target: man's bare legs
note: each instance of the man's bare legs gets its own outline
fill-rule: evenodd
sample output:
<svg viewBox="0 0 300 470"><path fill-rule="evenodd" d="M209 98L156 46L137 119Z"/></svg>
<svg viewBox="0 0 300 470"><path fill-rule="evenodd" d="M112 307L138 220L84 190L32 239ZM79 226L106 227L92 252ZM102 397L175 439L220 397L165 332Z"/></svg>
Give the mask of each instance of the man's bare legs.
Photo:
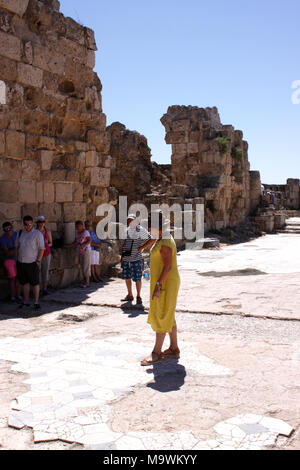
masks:
<svg viewBox="0 0 300 470"><path fill-rule="evenodd" d="M136 282L137 297L138 296L139 297L141 296L141 292L142 282L140 281L138 282Z"/></svg>
<svg viewBox="0 0 300 470"><path fill-rule="evenodd" d="M133 297L132 290L132 283L131 279L126 279L125 282L126 280L126 285L128 293L129 296L132 297Z"/></svg>
<svg viewBox="0 0 300 470"><path fill-rule="evenodd" d="M22 286L23 294L23 299L25 304L28 304L29 302L30 286L30 284L26 283L28 284L26 284Z"/></svg>

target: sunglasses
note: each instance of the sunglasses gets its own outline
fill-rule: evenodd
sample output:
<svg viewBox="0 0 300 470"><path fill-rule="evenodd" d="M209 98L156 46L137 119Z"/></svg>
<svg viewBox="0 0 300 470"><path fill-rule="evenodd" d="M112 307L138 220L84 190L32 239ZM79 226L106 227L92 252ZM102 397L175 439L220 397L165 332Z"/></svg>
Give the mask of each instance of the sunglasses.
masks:
<svg viewBox="0 0 300 470"><path fill-rule="evenodd" d="M29 227L33 225L32 223L24 223L24 224L25 227Z"/></svg>
<svg viewBox="0 0 300 470"><path fill-rule="evenodd" d="M8 232L12 231L12 227L8 227L4 229L4 232Z"/></svg>

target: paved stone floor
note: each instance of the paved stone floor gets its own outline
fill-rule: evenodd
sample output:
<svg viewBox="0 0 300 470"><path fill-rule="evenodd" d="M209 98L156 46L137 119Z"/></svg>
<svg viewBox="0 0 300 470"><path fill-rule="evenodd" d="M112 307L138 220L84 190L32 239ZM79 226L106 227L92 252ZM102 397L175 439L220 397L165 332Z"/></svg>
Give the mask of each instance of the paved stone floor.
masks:
<svg viewBox="0 0 300 470"><path fill-rule="evenodd" d="M125 294L122 280L111 280L103 287L94 285L88 291L73 288L54 293L42 302L42 310L38 315L29 309L20 311L12 305L2 303L0 311L0 444L2 449L201 449L300 449L300 305L299 301L300 267L299 253L300 236L283 234L263 237L250 243L197 252L184 252L178 257L182 281L177 316L181 353L180 360L166 359L160 363L144 368L138 363L151 349L154 335L147 321L148 284L143 285L144 311L129 304L122 305L119 299Z"/></svg>

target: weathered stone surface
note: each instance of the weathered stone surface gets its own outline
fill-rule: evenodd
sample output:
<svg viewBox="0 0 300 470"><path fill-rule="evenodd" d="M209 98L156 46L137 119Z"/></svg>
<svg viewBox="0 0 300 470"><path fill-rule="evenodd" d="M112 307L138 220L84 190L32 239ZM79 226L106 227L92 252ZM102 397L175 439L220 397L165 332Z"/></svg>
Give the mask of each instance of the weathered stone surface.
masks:
<svg viewBox="0 0 300 470"><path fill-rule="evenodd" d="M56 183L55 186L55 194L56 194L55 198L56 202L71 202L73 199L73 190L72 183Z"/></svg>
<svg viewBox="0 0 300 470"><path fill-rule="evenodd" d="M234 131L233 126L222 126L217 108L200 108L189 106L171 106L161 120L166 130L166 142L172 145L171 183L174 187L185 186L184 195L189 197L197 191L199 195L204 197L206 202L205 219L206 230L220 230L228 226L237 226L245 220L250 210L250 197L252 211L258 206L257 193L257 184L253 186L252 199L250 195L250 184L249 165L247 153L248 147L247 143L243 141L243 135L241 131Z"/></svg>
<svg viewBox="0 0 300 470"><path fill-rule="evenodd" d="M18 79L20 83L31 86L41 88L43 83L43 72L41 69L34 67L29 64L22 63L18 63Z"/></svg>
<svg viewBox="0 0 300 470"><path fill-rule="evenodd" d="M7 34L1 31L0 32L0 55L5 57L11 59L18 61L21 59L21 43L19 39L10 34Z"/></svg>
<svg viewBox="0 0 300 470"><path fill-rule="evenodd" d="M44 170L50 170L51 168L53 157L53 151L45 150L41 150L40 153L41 165L41 169Z"/></svg>
<svg viewBox="0 0 300 470"><path fill-rule="evenodd" d="M22 17L24 14L28 6L29 0L0 0L0 8L6 9L11 12L16 14Z"/></svg>
<svg viewBox="0 0 300 470"><path fill-rule="evenodd" d="M5 151L6 156L14 158L24 158L25 156L25 134L20 132L16 132L8 130L6 130L5 135L6 144Z"/></svg>
<svg viewBox="0 0 300 470"><path fill-rule="evenodd" d="M96 207L101 202L109 202L109 192L111 159L109 155L109 135L106 130L106 116L102 111L101 82L94 70L96 45L93 32L70 18L65 18L59 11L59 2L55 0L0 0L0 91L0 182L0 225L8 218L15 222L15 227L22 226L21 217L28 213L35 217L39 214L44 214L55 239L63 236L62 223L75 221L88 215L96 223ZM56 277L66 283L71 276L64 274L64 267L60 267L60 274ZM73 255L68 269L78 271ZM5 207L11 207L11 214Z"/></svg>

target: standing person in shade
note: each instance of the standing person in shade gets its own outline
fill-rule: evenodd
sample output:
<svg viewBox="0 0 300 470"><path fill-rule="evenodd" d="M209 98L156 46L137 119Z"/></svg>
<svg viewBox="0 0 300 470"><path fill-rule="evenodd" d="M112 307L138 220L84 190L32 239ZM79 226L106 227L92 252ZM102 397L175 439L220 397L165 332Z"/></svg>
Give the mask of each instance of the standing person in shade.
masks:
<svg viewBox="0 0 300 470"><path fill-rule="evenodd" d="M41 267L40 272L43 291L42 289L42 295L48 295L49 293L47 289L49 278L49 271L51 259L51 251L50 249L52 245L52 235L50 230L45 227L46 221L44 216L38 216L36 223L37 225L37 229L43 234L45 246L45 249L41 263Z"/></svg>
<svg viewBox="0 0 300 470"><path fill-rule="evenodd" d="M0 247L3 253L4 257L4 266L9 282L9 286L11 301L21 301L20 292L20 286L17 277L16 256L15 244L17 236L17 232L13 230L13 225L9 222L5 222L2 226L4 234L0 238Z"/></svg>
<svg viewBox="0 0 300 470"><path fill-rule="evenodd" d="M76 246L79 254L79 261L82 271L84 279L84 283L80 287L84 288L90 287L89 286L91 271L91 245L90 247L91 240L90 233L85 229L82 221L79 220L75 222L76 236L75 241L71 244L65 246L68 247Z"/></svg>
<svg viewBox="0 0 300 470"><path fill-rule="evenodd" d="M136 283L137 297L137 306L142 304L141 292L142 282L142 265L143 259L139 248L146 244L151 238L150 233L143 227L139 225L136 219L136 216L132 214L128 216L127 221L126 238L123 244L121 261L122 271L122 279L125 280L128 293L126 297L121 301L133 301L132 281Z"/></svg>
<svg viewBox="0 0 300 470"><path fill-rule="evenodd" d="M90 220L85 222L85 227L87 231L89 231L91 239L91 276L93 281L96 282L103 282L98 275L97 269L100 263L100 247L102 247L102 243L101 242L92 228L92 224Z"/></svg>
<svg viewBox="0 0 300 470"><path fill-rule="evenodd" d="M30 215L23 218L24 229L19 232L16 241L16 250L18 279L23 289L23 303L20 307L25 306L29 306L30 285L33 287L34 305L33 304L34 309L40 309L39 298L39 285L40 267L45 248L44 238L41 232L33 227L33 219Z"/></svg>
<svg viewBox="0 0 300 470"><path fill-rule="evenodd" d="M159 222L156 228L150 217L148 224L151 235L157 239L151 249L150 268L150 308L148 316L148 322L156 334L156 341L152 353L140 363L144 366L150 365L161 360L166 356L176 357L180 356L177 339L177 327L175 319L175 311L180 283L180 279L177 264L177 251L175 242L172 236L166 232L167 223L163 221L162 213L159 213ZM167 333L169 334L170 340L170 347L162 353L162 347Z"/></svg>

